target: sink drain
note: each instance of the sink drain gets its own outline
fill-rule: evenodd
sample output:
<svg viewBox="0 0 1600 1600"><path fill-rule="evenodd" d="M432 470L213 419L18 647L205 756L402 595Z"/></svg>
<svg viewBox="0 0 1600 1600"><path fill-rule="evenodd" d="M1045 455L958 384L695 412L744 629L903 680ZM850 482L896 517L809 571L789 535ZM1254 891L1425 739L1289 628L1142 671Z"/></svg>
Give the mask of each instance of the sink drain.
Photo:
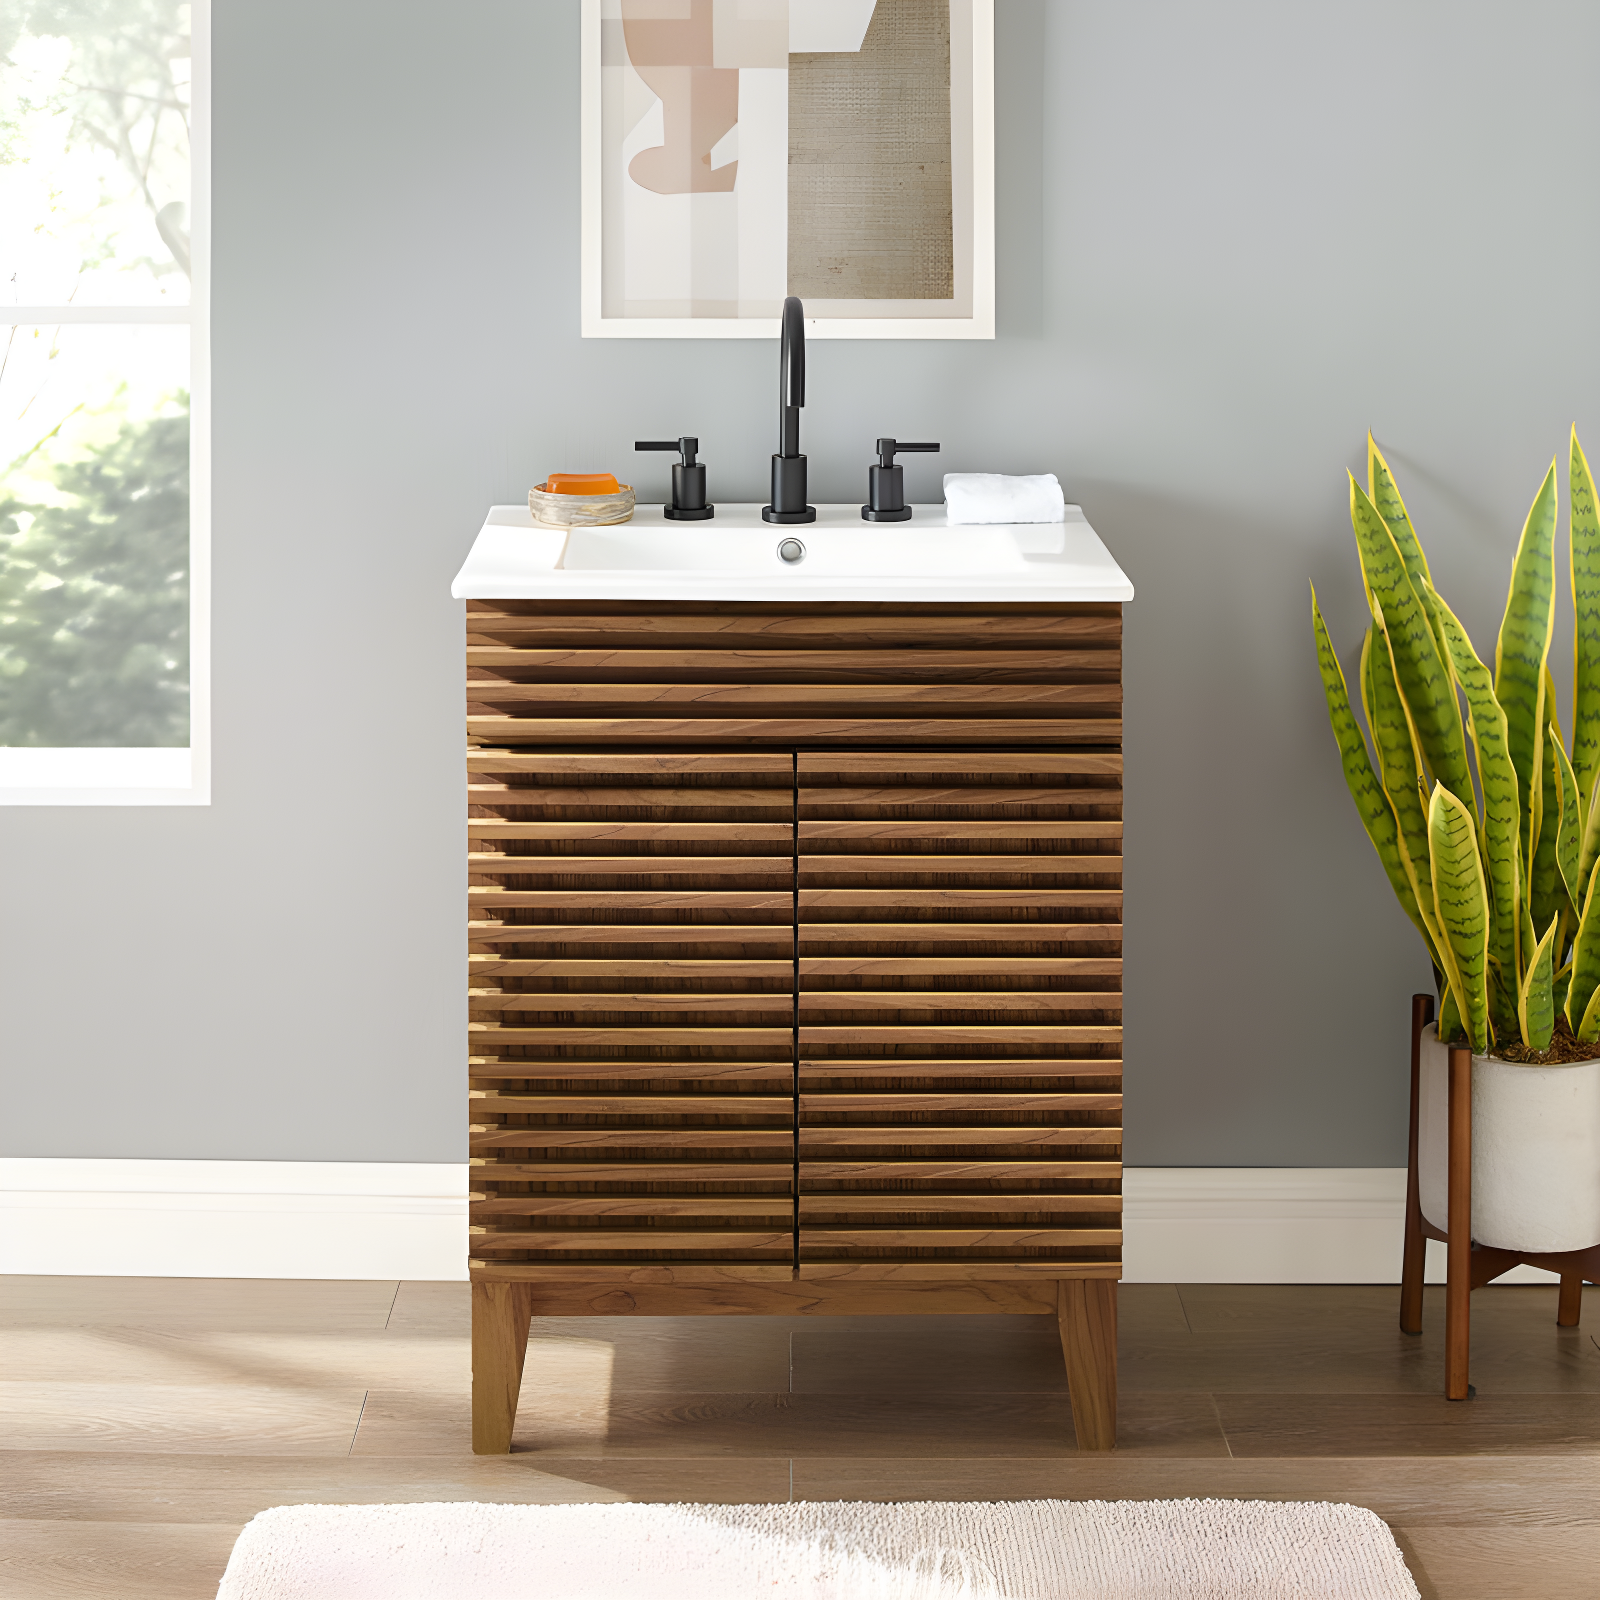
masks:
<svg viewBox="0 0 1600 1600"><path fill-rule="evenodd" d="M791 537L780 541L777 547L777 553L780 559L786 563L792 564L797 563L804 559L807 549L801 540Z"/></svg>

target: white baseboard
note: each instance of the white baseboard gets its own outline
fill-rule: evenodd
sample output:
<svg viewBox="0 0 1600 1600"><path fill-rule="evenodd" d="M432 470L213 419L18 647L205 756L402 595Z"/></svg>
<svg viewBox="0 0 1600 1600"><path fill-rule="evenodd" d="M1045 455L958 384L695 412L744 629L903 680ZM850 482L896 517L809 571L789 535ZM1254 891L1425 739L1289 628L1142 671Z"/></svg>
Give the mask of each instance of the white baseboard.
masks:
<svg viewBox="0 0 1600 1600"><path fill-rule="evenodd" d="M464 1164L0 1158L0 1273L114 1276L463 1280L466 1276L466 1168ZM1392 1283L1399 1279L1405 1182L1404 1169L1127 1168L1125 1282ZM1500 1282L1553 1282L1553 1275L1519 1267ZM1443 1247L1429 1245L1429 1281L1443 1281Z"/></svg>
<svg viewBox="0 0 1600 1600"><path fill-rule="evenodd" d="M181 1160L0 1158L0 1273L55 1275L345 1279L466 1279L466 1164Z"/></svg>
<svg viewBox="0 0 1600 1600"><path fill-rule="evenodd" d="M1406 1169L1220 1168L1127 1168L1124 1173L1125 1282L1254 1283L1398 1283L1401 1270ZM1524 1265L1495 1280L1501 1283L1554 1283L1556 1276ZM1443 1283L1445 1276L1444 1246L1428 1242L1426 1281Z"/></svg>

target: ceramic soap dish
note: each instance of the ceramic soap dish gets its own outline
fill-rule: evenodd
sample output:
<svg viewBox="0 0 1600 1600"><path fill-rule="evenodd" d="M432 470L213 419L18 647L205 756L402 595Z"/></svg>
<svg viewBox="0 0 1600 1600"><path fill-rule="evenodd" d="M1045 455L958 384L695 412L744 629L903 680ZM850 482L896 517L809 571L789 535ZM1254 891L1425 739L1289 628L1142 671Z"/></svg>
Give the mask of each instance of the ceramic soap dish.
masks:
<svg viewBox="0 0 1600 1600"><path fill-rule="evenodd" d="M617 493L588 494L550 493L542 486L530 489L528 498L531 514L537 523L563 526L597 526L622 523L631 519L635 506L635 495L632 486L620 485Z"/></svg>

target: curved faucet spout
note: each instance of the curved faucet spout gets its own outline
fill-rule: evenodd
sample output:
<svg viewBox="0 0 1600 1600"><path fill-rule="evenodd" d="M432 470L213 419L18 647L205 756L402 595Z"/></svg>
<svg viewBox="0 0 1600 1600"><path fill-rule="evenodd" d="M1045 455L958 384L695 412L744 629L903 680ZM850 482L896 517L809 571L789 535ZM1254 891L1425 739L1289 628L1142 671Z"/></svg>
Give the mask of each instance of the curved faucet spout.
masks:
<svg viewBox="0 0 1600 1600"><path fill-rule="evenodd" d="M799 409L805 405L805 347L802 301L791 295L784 302L781 327L780 380L780 456L790 459L799 456Z"/></svg>
<svg viewBox="0 0 1600 1600"><path fill-rule="evenodd" d="M777 523L804 523L815 521L816 509L807 504L807 464L799 443L799 413L805 402L805 350L803 305L800 299L791 295L784 300L781 322L780 385L780 449L772 458L772 502L761 511L765 521Z"/></svg>

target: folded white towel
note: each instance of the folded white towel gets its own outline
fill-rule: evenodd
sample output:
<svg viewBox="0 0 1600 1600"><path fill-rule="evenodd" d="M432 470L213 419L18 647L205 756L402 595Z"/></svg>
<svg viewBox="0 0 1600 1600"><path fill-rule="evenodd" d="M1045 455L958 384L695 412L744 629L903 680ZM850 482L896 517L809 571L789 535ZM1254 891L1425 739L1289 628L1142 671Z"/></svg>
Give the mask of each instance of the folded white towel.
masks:
<svg viewBox="0 0 1600 1600"><path fill-rule="evenodd" d="M1055 474L1013 476L996 474L952 473L943 477L948 524L954 525L969 524L1014 524L1064 521L1064 495Z"/></svg>

